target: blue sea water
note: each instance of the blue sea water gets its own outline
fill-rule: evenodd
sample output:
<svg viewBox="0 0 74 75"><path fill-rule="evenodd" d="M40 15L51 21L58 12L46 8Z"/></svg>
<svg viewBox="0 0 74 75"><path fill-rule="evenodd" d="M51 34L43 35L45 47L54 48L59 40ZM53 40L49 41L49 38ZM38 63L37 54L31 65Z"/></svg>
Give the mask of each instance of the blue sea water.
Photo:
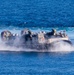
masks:
<svg viewBox="0 0 74 75"><path fill-rule="evenodd" d="M26 27L30 28L30 29L35 32L39 31L38 32L42 30L43 31L48 31L54 27L55 28L59 31L60 30L66 30L67 33L69 37L73 44L74 44L74 25L74 1L72 0L0 0L0 33L4 30L9 30L13 33L17 33L20 34L20 31ZM66 52L58 52L59 50L59 48L57 48L57 51L53 52L23 52L18 50L20 49L12 48L13 47L8 48L2 45L1 45L0 46L0 50L7 50L5 51L0 51L0 75L74 75L74 49L72 50L67 50L68 48L67 49L66 47ZM63 50L65 47L64 45ZM26 49L25 49L26 51L28 50ZM1 44L1 42L0 43Z"/></svg>
<svg viewBox="0 0 74 75"><path fill-rule="evenodd" d="M74 52L65 54L55 53L35 53L31 52L33 53L29 52L28 53L24 52L0 52L0 75L74 75Z"/></svg>
<svg viewBox="0 0 74 75"><path fill-rule="evenodd" d="M3 26L7 25L8 26L15 26L20 27L18 26L22 27L26 27L24 26L29 27L39 27L37 26L41 27L40 26L46 27L55 26L53 27L58 26L62 26L62 27L66 26L66 27L70 26L74 26L74 16L73 18L74 14L74 1L72 0L59 0L61 1L57 0L0 0L0 25Z"/></svg>

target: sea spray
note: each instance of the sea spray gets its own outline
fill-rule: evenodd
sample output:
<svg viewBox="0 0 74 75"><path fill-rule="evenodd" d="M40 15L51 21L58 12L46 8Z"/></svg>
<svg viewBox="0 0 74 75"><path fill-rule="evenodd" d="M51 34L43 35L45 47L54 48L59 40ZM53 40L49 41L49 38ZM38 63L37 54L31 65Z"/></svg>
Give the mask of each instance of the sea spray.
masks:
<svg viewBox="0 0 74 75"><path fill-rule="evenodd" d="M69 52L74 51L74 46L66 42L62 41L59 42L52 45L54 46L48 51L53 52Z"/></svg>
<svg viewBox="0 0 74 75"><path fill-rule="evenodd" d="M53 46L47 50L43 50L45 49L41 50L31 49L25 47L21 47L17 46L20 42L18 40L17 44L16 41L19 39L15 40L14 45L13 46L9 46L4 43L1 41L0 44L0 51L18 51L31 52L69 52L74 51L74 47L69 44L65 42L61 41L57 43L53 44Z"/></svg>

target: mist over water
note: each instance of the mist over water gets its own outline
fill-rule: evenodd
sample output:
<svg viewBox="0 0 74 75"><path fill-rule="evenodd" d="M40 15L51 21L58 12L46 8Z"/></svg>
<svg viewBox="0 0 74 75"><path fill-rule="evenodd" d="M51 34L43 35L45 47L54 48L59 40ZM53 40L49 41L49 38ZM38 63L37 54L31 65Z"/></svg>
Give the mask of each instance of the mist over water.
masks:
<svg viewBox="0 0 74 75"><path fill-rule="evenodd" d="M2 43L0 43L0 51L9 51L20 52L18 51L22 52L20 51L29 52L70 52L74 51L74 47L69 45L69 44L66 43L64 46L63 43L60 43L58 46L56 45L50 49L46 50L42 49L43 50L39 50L27 48L23 47L25 48L19 47L14 46L16 45L12 46L8 46Z"/></svg>

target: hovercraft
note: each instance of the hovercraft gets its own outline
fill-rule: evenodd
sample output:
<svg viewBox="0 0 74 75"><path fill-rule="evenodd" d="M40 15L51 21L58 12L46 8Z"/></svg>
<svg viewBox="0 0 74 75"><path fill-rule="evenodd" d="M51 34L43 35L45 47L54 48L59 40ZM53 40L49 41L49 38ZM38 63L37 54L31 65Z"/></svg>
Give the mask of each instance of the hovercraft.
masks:
<svg viewBox="0 0 74 75"><path fill-rule="evenodd" d="M61 41L70 45L72 45L71 41L70 41L68 36L67 35L65 31L62 31L58 32L54 29L51 30L53 31L48 32L40 31L39 33L35 33L29 30L29 29L25 29L21 31L20 35L16 34L13 34L9 31L8 30L4 31L1 32L1 37L2 41L6 44L4 45L10 46L23 47L24 48L35 49L39 50L44 49L48 50L49 49L52 47L54 47L54 44L59 45L59 41L60 43ZM18 38L18 42L17 40Z"/></svg>

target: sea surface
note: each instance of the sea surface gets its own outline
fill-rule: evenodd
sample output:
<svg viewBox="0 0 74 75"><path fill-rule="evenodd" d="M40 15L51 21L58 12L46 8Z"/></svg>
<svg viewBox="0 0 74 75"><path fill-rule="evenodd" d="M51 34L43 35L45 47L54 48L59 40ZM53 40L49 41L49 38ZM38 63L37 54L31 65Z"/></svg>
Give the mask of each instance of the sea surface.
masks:
<svg viewBox="0 0 74 75"><path fill-rule="evenodd" d="M0 33L4 30L9 30L13 33L18 33L20 35L21 30L27 27L34 32L44 31L48 32L49 31L53 28L54 28L58 31L63 30L65 30L73 44L74 44L74 0L0 0ZM21 48L9 47L5 46L0 39L0 75L74 75L74 47L69 47L68 45L64 46L63 44L63 47L59 46L55 49L55 48L50 51L50 49L48 52L44 52L43 50L40 52L33 51L35 50L29 49L29 50L24 48L23 51Z"/></svg>
<svg viewBox="0 0 74 75"><path fill-rule="evenodd" d="M73 18L74 14L74 1L72 0L59 0L61 1L57 0L0 0L0 25L3 26L8 25L6 26L11 26L11 25L19 27L19 26L22 27L26 27L24 26L28 27L32 27L30 26L35 27L40 27L44 26L43 27L62 26L62 27L66 26L66 27L70 26L74 26L74 16Z"/></svg>
<svg viewBox="0 0 74 75"><path fill-rule="evenodd" d="M25 53L27 52L0 52L0 75L74 75L74 52L69 53L67 54L53 53L35 53L37 52L33 53L34 52L30 53L32 52Z"/></svg>

